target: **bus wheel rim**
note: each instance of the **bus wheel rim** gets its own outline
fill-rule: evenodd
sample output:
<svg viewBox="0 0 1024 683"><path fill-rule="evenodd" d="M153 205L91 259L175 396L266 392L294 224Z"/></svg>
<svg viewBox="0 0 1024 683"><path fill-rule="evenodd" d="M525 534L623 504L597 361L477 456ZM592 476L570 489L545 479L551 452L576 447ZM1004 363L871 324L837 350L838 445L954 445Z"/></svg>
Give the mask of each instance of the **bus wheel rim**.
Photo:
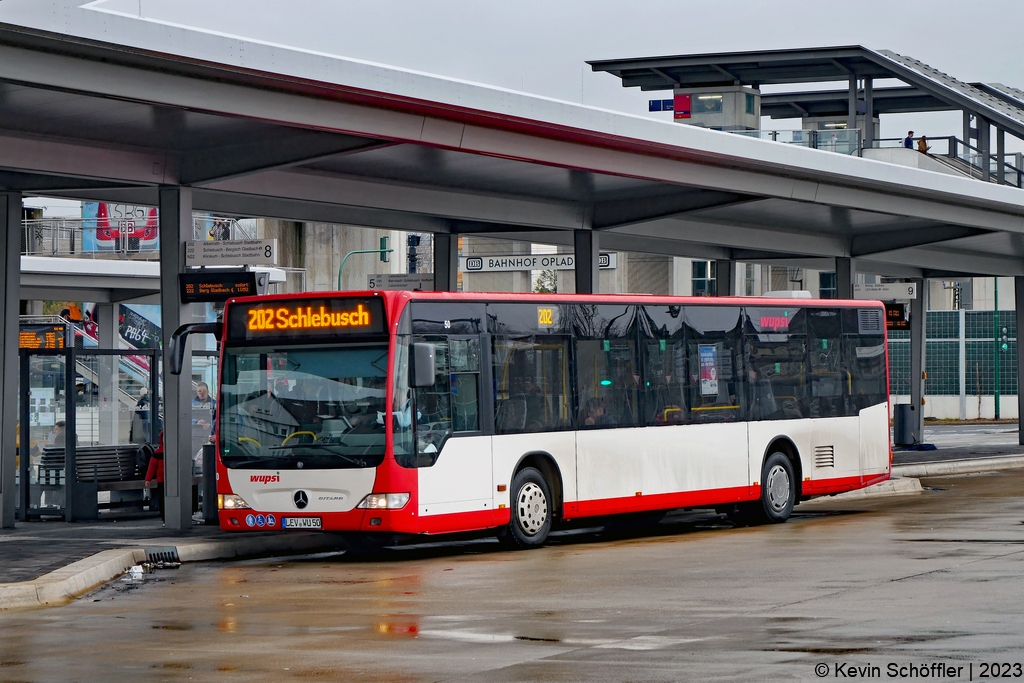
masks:
<svg viewBox="0 0 1024 683"><path fill-rule="evenodd" d="M542 489L535 482L528 482L520 488L517 498L517 521L520 528L526 535L532 536L538 533L543 527L547 520L548 508L546 497Z"/></svg>
<svg viewBox="0 0 1024 683"><path fill-rule="evenodd" d="M769 472L766 483L769 503L774 511L782 511L788 504L790 496L790 479L787 471L780 465L774 465Z"/></svg>

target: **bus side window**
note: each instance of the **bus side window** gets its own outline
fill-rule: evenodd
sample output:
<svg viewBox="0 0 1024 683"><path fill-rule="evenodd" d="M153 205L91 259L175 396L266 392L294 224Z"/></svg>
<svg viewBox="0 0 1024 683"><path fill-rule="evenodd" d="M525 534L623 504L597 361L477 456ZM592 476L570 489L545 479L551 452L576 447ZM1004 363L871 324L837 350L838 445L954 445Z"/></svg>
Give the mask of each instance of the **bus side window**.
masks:
<svg viewBox="0 0 1024 683"><path fill-rule="evenodd" d="M747 307L745 311L746 322L744 328L747 356L747 380L750 387L750 419L763 420L796 419L809 417L810 407L807 392L807 346L805 308Z"/></svg>
<svg viewBox="0 0 1024 683"><path fill-rule="evenodd" d="M687 392L692 422L732 422L744 419L746 383L743 372L742 335L739 307L707 305L684 306L687 359Z"/></svg>
<svg viewBox="0 0 1024 683"><path fill-rule="evenodd" d="M807 308L809 372L807 390L810 401L809 417L841 417L846 415L844 383L846 379L841 362L841 318L839 309L821 308Z"/></svg>
<svg viewBox="0 0 1024 683"><path fill-rule="evenodd" d="M579 407L576 427L583 429L637 426L640 373L637 358L637 341L634 320L638 307L611 304L581 305L574 306L576 387Z"/></svg>
<svg viewBox="0 0 1024 683"><path fill-rule="evenodd" d="M886 363L884 337L884 316L881 309L843 309L842 314L842 361L847 383L843 390L847 400L847 415L857 415L862 409L888 401L888 389L886 385Z"/></svg>
<svg viewBox="0 0 1024 683"><path fill-rule="evenodd" d="M569 386L568 357L568 337L559 335L545 335L508 337L495 335L493 339L493 372L495 392L495 434L504 434L561 430L571 427L569 407L571 392Z"/></svg>
<svg viewBox="0 0 1024 683"><path fill-rule="evenodd" d="M682 306L648 305L642 307L639 336L642 354L642 366L640 384L642 415L641 422L642 426L654 426L684 424L690 422L689 404L686 395L687 370L686 345L682 335L683 323Z"/></svg>
<svg viewBox="0 0 1024 683"><path fill-rule="evenodd" d="M478 338L450 339L449 351L451 378L451 398L453 414L453 432L474 432L480 430L479 415L479 393L480 351Z"/></svg>
<svg viewBox="0 0 1024 683"><path fill-rule="evenodd" d="M433 386L420 388L415 391L416 403L416 450L418 455L417 462L420 466L432 464L443 447L445 441L452 432L452 418L449 363L450 353L449 341L444 337L434 336L412 338L414 342L426 341L433 344L435 349L436 382Z"/></svg>

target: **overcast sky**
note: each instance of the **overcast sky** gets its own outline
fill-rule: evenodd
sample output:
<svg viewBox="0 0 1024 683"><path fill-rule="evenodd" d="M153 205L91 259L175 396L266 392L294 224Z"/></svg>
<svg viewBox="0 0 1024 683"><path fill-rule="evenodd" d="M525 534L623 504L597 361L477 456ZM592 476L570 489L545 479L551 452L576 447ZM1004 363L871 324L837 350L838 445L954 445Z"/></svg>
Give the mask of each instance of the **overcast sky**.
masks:
<svg viewBox="0 0 1024 683"><path fill-rule="evenodd" d="M804 0L520 0L511 4L478 0L288 0L108 0L110 8L137 9L145 16L292 46L296 46L646 115L648 94L620 87L617 77L589 72L584 60L670 54L859 44L912 56L965 81L1001 82L1024 89L1024 63L1014 37L1024 26L1024 3L1020 0L862 0L845 4ZM894 135L918 121L917 130L936 135L960 132L959 114L883 118L883 135Z"/></svg>

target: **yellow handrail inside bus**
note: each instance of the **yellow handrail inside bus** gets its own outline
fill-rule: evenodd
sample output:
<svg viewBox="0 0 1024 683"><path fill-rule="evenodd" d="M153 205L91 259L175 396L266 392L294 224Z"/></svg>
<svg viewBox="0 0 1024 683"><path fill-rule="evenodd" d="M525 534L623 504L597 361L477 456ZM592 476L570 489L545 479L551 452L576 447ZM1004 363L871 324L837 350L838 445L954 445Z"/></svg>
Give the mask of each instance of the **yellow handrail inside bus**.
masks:
<svg viewBox="0 0 1024 683"><path fill-rule="evenodd" d="M738 405L712 405L714 406L695 407L690 410L696 412L701 411L708 411L723 410L738 409L741 407Z"/></svg>
<svg viewBox="0 0 1024 683"><path fill-rule="evenodd" d="M298 435L306 434L312 436L314 441L315 441L317 437L316 433L311 431L305 430L300 430L302 431L297 431L290 434L282 441L281 445L283 446L292 438Z"/></svg>
<svg viewBox="0 0 1024 683"><path fill-rule="evenodd" d="M256 444L257 446L262 447L261 443L255 439L250 437L240 437L236 440L239 442L244 442L246 441L251 442Z"/></svg>

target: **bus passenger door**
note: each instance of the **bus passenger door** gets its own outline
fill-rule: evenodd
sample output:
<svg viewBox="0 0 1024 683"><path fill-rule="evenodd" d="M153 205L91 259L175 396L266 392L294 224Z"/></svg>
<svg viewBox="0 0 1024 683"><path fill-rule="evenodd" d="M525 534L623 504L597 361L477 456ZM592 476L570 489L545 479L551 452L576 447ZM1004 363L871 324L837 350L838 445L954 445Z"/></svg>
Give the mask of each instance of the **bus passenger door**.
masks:
<svg viewBox="0 0 1024 683"><path fill-rule="evenodd" d="M493 507L492 490L491 439L486 417L490 409L486 405L484 385L481 336L428 336L414 338L431 343L435 346L436 380L434 387L416 389L416 440L418 468L418 513L422 519L437 518L439 531L452 531L489 526ZM460 518L444 517L459 514ZM429 522L424 527L433 530Z"/></svg>

